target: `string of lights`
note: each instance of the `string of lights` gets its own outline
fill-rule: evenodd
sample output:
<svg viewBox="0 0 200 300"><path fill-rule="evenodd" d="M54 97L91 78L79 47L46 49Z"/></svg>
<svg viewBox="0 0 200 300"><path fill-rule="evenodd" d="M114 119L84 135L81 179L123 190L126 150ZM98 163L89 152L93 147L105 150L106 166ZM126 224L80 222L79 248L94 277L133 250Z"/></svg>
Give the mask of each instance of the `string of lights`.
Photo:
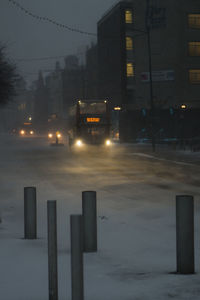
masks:
<svg viewBox="0 0 200 300"><path fill-rule="evenodd" d="M98 36L96 35L98 34L85 31L79 30L81 29L76 29L61 23L54 20L50 18L42 16L40 16L31 12L22 6L21 4L14 0L8 0L8 1L22 11L26 14L40 21L43 21L51 23L63 29L66 29L70 31L74 32L91 36Z"/></svg>

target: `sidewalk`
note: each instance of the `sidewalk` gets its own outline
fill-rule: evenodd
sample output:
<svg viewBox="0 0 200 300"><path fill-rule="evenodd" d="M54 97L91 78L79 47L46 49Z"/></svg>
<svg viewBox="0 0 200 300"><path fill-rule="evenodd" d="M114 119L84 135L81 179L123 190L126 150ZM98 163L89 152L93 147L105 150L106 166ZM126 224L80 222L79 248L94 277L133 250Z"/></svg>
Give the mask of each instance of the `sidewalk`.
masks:
<svg viewBox="0 0 200 300"><path fill-rule="evenodd" d="M144 143L138 144L128 143L126 144L121 144L121 146L125 146L130 149L131 153L134 155L142 156L147 158L163 160L169 161L173 161L180 164L199 166L200 166L200 152L193 152L189 150L176 150L172 149L172 146L164 145L156 145L156 150L154 153L152 150L152 145L150 144L142 144Z"/></svg>

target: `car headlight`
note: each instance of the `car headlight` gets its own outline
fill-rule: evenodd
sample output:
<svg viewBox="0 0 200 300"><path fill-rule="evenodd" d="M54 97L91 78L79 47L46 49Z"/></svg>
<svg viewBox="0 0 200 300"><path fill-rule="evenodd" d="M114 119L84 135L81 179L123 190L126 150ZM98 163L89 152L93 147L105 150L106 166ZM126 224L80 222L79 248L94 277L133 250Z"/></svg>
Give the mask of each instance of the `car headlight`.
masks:
<svg viewBox="0 0 200 300"><path fill-rule="evenodd" d="M25 133L24 129L23 131L22 129L20 132L21 135L24 135Z"/></svg>
<svg viewBox="0 0 200 300"><path fill-rule="evenodd" d="M59 138L61 138L61 134L59 133L55 135Z"/></svg>
<svg viewBox="0 0 200 300"><path fill-rule="evenodd" d="M33 129L32 131L31 129L30 134L33 135L34 133Z"/></svg>
<svg viewBox="0 0 200 300"><path fill-rule="evenodd" d="M76 143L77 146L80 147L83 145L82 141L81 140L77 140Z"/></svg>
<svg viewBox="0 0 200 300"><path fill-rule="evenodd" d="M111 141L110 140L106 140L105 144L108 146L112 145L111 144Z"/></svg>
<svg viewBox="0 0 200 300"><path fill-rule="evenodd" d="M51 134L50 132L48 135L48 138L52 138L53 136L52 132Z"/></svg>

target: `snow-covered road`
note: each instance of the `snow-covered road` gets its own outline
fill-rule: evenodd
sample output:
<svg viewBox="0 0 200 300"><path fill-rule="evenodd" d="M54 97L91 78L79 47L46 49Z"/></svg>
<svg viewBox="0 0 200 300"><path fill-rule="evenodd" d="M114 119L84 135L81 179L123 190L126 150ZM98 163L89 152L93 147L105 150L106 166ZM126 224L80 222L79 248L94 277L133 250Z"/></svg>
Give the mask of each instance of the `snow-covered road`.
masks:
<svg viewBox="0 0 200 300"><path fill-rule="evenodd" d="M2 135L0 140L1 194L1 204L0 208L2 219L0 226L0 262L1 269L0 282L1 300L48 300L47 263L47 229L46 200L57 200L59 269L59 300L70 300L70 255L69 232L69 214L81 213L81 192L85 190L96 190L98 199L98 253L84 254L85 272L85 300L119 300L194 299L200 299L200 242L198 237L200 232L200 208L199 204L200 196L199 184L200 180L200 165L188 157L184 162L183 155L173 155L153 155L149 153L141 153L137 147L117 145L109 152L99 148L79 153L72 153L65 147L50 147L44 139L37 138L29 139L21 139L17 137ZM176 269L175 236L175 198L176 194L192 194L195 198L195 222L196 238L195 242L196 266L197 274L188 276L169 274ZM38 222L38 239L34 241L23 240L23 190L25 186L37 186Z"/></svg>

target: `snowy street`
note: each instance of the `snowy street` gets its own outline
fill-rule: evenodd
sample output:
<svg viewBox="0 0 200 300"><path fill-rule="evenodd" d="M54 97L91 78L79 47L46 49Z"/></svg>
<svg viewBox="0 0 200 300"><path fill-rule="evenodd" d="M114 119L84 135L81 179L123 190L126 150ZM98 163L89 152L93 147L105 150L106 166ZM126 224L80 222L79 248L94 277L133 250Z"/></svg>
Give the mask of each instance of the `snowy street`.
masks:
<svg viewBox="0 0 200 300"><path fill-rule="evenodd" d="M57 200L58 238L58 248L59 300L71 300L70 259L70 237L69 218L71 214L81 213L81 191L92 190L97 191L98 218L98 253L84 254L85 292L85 300L163 300L167 299L194 300L199 299L200 289L200 189L200 153L167 152L163 149L154 154L149 150L140 151L140 147L132 145L115 145L109 150L97 147L81 152L70 152L67 147L51 147L46 139L40 138L22 138L14 136L1 135L0 141L1 193L0 211L2 221L0 225L0 263L1 269L0 282L1 300L48 300L47 235L47 200ZM176 270L175 196L180 194L193 195L195 200L195 258L196 274L191 276L170 274ZM38 240L23 240L23 188L27 186L35 186L37 191L38 229Z"/></svg>

